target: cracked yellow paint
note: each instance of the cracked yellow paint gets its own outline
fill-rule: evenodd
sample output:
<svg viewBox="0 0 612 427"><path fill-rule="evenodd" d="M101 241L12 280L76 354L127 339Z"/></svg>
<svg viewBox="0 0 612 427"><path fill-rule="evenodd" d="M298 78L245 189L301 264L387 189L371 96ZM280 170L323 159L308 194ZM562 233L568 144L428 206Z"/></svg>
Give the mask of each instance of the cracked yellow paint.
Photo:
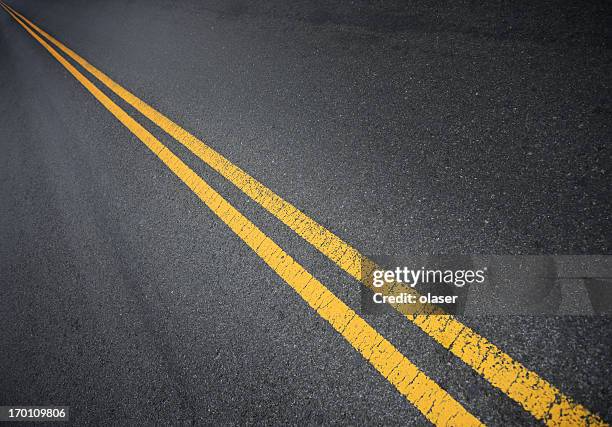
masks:
<svg viewBox="0 0 612 427"><path fill-rule="evenodd" d="M593 413L564 394L557 388L520 363L513 359L492 343L438 308L430 305L422 305L417 314L405 312L406 305L397 304L393 307L419 327L427 334L477 372L491 384L498 388L538 419L550 426L580 425L597 426L607 425L598 415ZM125 101L182 144L220 174L353 277L360 281L378 266L330 231L312 219L203 142L118 84L73 51L18 13L12 10L43 36L84 68ZM416 292L395 283L395 292Z"/></svg>
<svg viewBox="0 0 612 427"><path fill-rule="evenodd" d="M138 138L179 178L245 243L307 302L311 307L337 331L420 411L433 423L440 426L480 426L484 425L436 383L423 373L388 341L336 296L218 193L171 151L102 92L90 81L13 13L4 3L0 2L8 13L81 83L89 92ZM407 378L412 384L407 388L404 383ZM421 403L425 394L429 398Z"/></svg>

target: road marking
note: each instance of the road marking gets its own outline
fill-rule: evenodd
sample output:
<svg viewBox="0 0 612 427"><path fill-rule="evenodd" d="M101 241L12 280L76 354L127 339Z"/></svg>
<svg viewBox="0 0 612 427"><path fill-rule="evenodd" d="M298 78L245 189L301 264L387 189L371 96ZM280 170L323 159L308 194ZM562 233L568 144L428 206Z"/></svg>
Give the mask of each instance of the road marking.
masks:
<svg viewBox="0 0 612 427"><path fill-rule="evenodd" d="M440 344L486 379L490 384L499 389L538 419L550 426L582 425L587 426L603 426L608 425L600 417L564 394L556 387L511 357L489 341L453 317L430 305L421 305L422 314L407 313L405 304L394 304L394 308ZM210 147L118 84L73 51L21 15L15 12L48 40L82 66L116 94L186 147L207 164L353 277L361 282L378 266L350 245L302 212ZM394 291L414 293L412 289L395 283Z"/></svg>
<svg viewBox="0 0 612 427"><path fill-rule="evenodd" d="M59 62L110 112L137 137L181 180L245 243L278 275L287 283L324 319L351 344L354 348L410 402L421 411L428 420L438 426L480 426L484 425L443 389L411 362L361 317L350 308L235 208L163 144L102 92L53 48L16 16L5 4L0 2L7 12Z"/></svg>

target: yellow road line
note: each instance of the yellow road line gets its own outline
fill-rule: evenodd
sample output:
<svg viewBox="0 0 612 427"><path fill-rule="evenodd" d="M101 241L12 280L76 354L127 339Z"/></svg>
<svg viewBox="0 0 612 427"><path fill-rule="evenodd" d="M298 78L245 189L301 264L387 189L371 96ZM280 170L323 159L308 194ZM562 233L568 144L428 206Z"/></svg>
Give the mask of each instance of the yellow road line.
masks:
<svg viewBox="0 0 612 427"><path fill-rule="evenodd" d="M307 271L271 239L236 209L172 152L102 92L53 48L36 34L5 6L8 13L22 26L95 97L98 101L138 138L178 177L241 239L277 274L295 290L308 304L338 332L381 374L434 424L441 426L482 426L483 424L396 349L393 345Z"/></svg>
<svg viewBox="0 0 612 427"><path fill-rule="evenodd" d="M492 384L518 403L535 417L550 426L580 425L599 426L607 425L599 416L573 400L537 374L512 358L492 343L453 317L430 305L421 306L422 314L406 313L406 305L397 304L393 307ZM83 67L116 94L186 147L212 168L224 177L357 280L362 280L379 267L347 243L292 205L213 149L115 82L80 56L21 15L20 16L46 38ZM394 290L398 292L415 292L396 283Z"/></svg>

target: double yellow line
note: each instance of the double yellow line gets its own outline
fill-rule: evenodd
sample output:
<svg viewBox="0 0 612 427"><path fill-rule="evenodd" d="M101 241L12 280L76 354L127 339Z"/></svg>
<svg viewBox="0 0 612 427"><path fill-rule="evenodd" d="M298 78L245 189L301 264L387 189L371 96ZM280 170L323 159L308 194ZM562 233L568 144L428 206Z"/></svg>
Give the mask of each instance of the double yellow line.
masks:
<svg viewBox="0 0 612 427"><path fill-rule="evenodd" d="M315 278L273 241L228 202L155 137L132 118L63 57L32 29L41 30L2 2L4 9L83 85L90 93L136 136L171 170L239 237L267 264L301 296L305 301L355 348L392 384L433 423L438 425L481 426L480 422L436 383L415 366L388 341Z"/></svg>
<svg viewBox="0 0 612 427"><path fill-rule="evenodd" d="M115 82L80 56L13 9L0 1L4 9L120 121L150 149L222 220L320 315L325 319L413 404L435 425L481 425L478 420L406 358L398 350L237 210L165 146L109 98L48 43L53 44L117 95L186 147L203 161L357 280L362 280L378 267L372 261L194 136ZM430 306L421 306L421 314L404 312L401 304L396 309L430 336L538 419L550 426L581 425L606 425L602 419L583 406L574 402L555 387L499 349L493 344L454 318Z"/></svg>

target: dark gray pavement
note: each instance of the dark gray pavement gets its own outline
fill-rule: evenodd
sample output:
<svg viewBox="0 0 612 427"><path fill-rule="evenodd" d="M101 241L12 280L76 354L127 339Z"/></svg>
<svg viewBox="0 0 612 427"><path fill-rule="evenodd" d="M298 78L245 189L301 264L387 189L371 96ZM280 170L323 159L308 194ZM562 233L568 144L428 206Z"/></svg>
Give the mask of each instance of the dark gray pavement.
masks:
<svg viewBox="0 0 612 427"><path fill-rule="evenodd" d="M420 253L542 254L610 254L610 171L611 71L609 3L445 2L223 2L14 0L10 4L143 99L199 137L362 252L378 256ZM202 204L196 197L4 12L0 15L0 404L66 405L76 424L331 424L424 425L427 421ZM610 421L612 322L606 317L508 317L466 317L463 321L581 403ZM377 329L483 422L493 425L532 425L532 417L399 316L365 316ZM359 285L144 119L148 127L233 203L350 305L359 308Z"/></svg>

